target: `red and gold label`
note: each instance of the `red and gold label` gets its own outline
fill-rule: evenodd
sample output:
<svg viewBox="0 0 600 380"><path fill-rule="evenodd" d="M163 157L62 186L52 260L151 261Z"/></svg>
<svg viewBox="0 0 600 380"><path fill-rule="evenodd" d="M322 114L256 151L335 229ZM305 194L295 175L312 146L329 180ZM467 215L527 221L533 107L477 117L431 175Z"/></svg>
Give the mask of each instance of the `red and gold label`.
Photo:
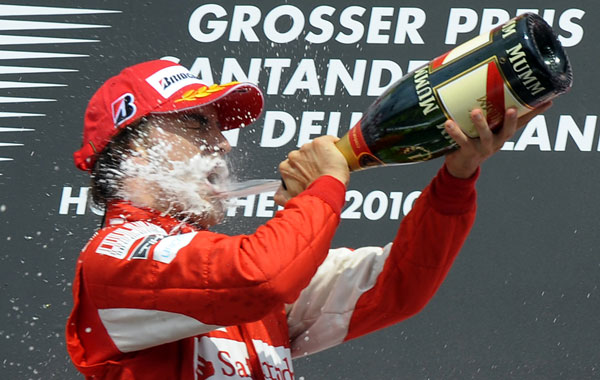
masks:
<svg viewBox="0 0 600 380"><path fill-rule="evenodd" d="M462 44L440 56L434 59L430 63L430 72L433 72L471 53L476 50L481 48L491 43L492 43L492 34L483 34Z"/></svg>
<svg viewBox="0 0 600 380"><path fill-rule="evenodd" d="M478 133L470 118L470 111L476 108L482 109L489 125L492 129L501 125L506 109L512 107L517 108L519 116L531 111L529 107L521 103L513 93L499 68L496 56L477 65L435 87L434 91L443 107L447 117L453 119L469 137L477 137Z"/></svg>
<svg viewBox="0 0 600 380"><path fill-rule="evenodd" d="M354 171L372 166L383 165L384 163L375 156L372 153L366 143L362 134L361 123L359 122L350 129L348 133L341 138L336 144L337 147L345 157L351 170Z"/></svg>

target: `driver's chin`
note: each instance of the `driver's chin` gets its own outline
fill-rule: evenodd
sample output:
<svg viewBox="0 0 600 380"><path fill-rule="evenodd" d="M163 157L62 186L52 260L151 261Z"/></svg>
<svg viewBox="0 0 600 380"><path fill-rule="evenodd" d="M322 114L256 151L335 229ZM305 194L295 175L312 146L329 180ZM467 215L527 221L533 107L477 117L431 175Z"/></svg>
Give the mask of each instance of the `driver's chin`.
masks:
<svg viewBox="0 0 600 380"><path fill-rule="evenodd" d="M185 223L204 229L206 229L216 225L222 222L225 216L225 205L221 202L211 202L211 206L200 212L192 212L180 209L177 207L171 207L171 215Z"/></svg>

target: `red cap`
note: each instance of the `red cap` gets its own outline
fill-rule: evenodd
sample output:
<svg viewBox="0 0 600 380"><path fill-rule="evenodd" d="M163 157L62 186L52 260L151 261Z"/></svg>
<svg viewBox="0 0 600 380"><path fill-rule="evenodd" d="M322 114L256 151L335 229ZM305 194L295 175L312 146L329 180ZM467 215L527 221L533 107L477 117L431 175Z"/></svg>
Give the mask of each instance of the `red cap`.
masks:
<svg viewBox="0 0 600 380"><path fill-rule="evenodd" d="M154 60L126 68L118 75L107 80L91 98L87 107L84 120L83 146L73 154L76 166L80 169L88 171L92 169L97 156L120 130L147 115L182 112L193 112L203 106L212 103L218 107L219 120L222 130L240 128L253 122L260 116L263 106L263 96L259 88L253 84L236 82L220 85L206 85L184 67L171 61L163 60Z"/></svg>

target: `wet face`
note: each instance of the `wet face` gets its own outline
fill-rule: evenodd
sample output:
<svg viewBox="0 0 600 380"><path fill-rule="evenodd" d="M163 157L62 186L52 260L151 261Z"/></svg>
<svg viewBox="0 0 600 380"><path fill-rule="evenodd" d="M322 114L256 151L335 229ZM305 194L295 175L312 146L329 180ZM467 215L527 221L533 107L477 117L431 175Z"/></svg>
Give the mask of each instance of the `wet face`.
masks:
<svg viewBox="0 0 600 380"><path fill-rule="evenodd" d="M155 115L148 117L147 132L140 138L132 142L133 155L122 164L125 179L122 196L136 205L155 209L160 212L168 214L188 223L204 228L217 224L223 219L226 207L225 200L218 196L219 191L229 180L229 173L224 155L232 149L225 138L221 133L215 108L209 104L193 114L177 114Z"/></svg>
<svg viewBox="0 0 600 380"><path fill-rule="evenodd" d="M190 114L177 114L153 115L148 118L150 126L148 141L153 145L160 145L164 144L171 145L168 154L169 161L185 161L196 155L211 156L215 157L220 156L230 151L231 147L221 132L217 116L215 107L210 104L201 108L198 113Z"/></svg>

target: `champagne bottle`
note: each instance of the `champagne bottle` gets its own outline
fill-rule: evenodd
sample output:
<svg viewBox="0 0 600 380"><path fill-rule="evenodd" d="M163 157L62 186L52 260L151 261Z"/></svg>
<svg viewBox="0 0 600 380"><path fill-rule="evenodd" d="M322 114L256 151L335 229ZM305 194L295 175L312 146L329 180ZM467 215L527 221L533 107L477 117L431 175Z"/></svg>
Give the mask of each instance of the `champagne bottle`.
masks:
<svg viewBox="0 0 600 380"><path fill-rule="evenodd" d="M452 118L469 137L479 137L469 115L472 109L481 108L490 127L493 131L501 127L506 108L515 107L521 117L542 103L550 100L569 90L572 84L572 71L567 55L550 26L538 14L526 13L443 54L422 67L406 75L395 83L370 105L361 119L337 144L338 149L344 154L352 171L387 164L402 164L424 161L438 157L457 148L456 144L444 129L444 122Z"/></svg>

